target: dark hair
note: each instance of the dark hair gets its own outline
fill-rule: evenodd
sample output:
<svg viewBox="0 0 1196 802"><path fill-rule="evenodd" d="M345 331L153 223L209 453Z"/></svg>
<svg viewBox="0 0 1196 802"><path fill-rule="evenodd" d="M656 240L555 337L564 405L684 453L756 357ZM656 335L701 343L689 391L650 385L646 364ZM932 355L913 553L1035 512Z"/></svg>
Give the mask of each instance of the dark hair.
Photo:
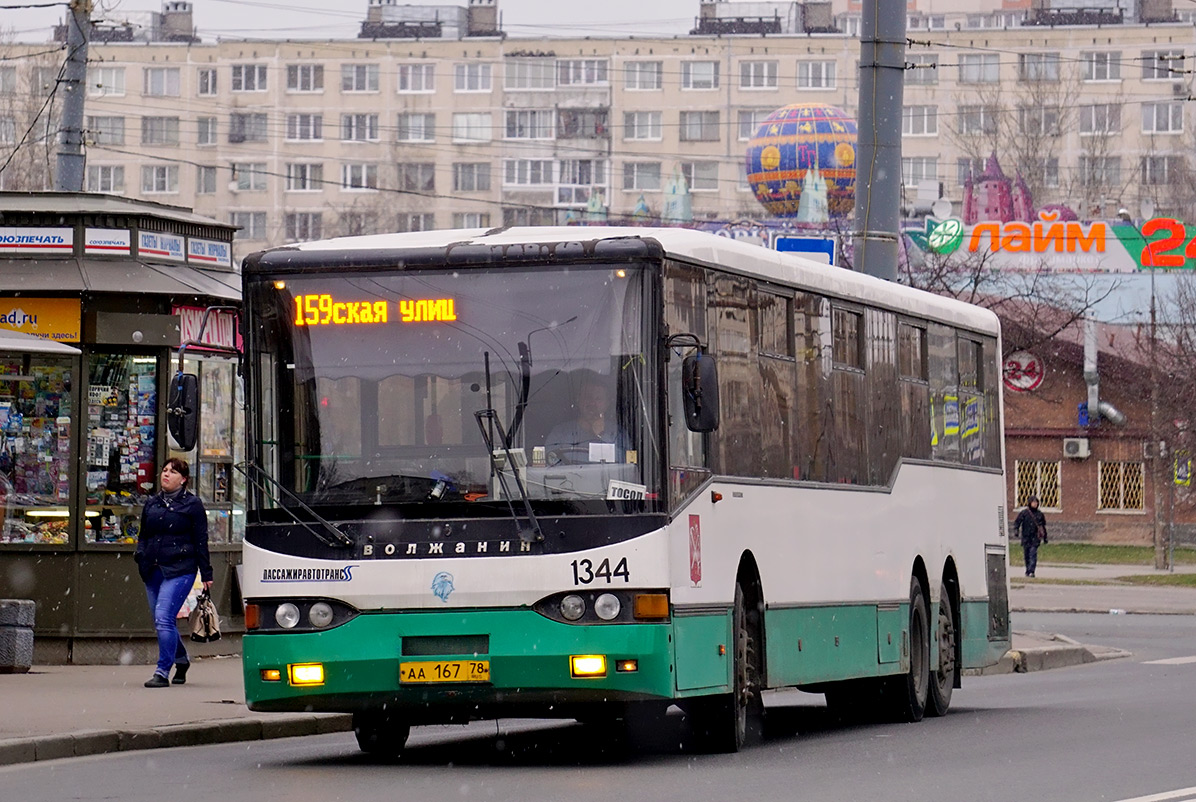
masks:
<svg viewBox="0 0 1196 802"><path fill-rule="evenodd" d="M189 481L190 469L187 461L177 457L167 459L163 466L163 470L168 467L172 468L175 472L181 475L185 481Z"/></svg>

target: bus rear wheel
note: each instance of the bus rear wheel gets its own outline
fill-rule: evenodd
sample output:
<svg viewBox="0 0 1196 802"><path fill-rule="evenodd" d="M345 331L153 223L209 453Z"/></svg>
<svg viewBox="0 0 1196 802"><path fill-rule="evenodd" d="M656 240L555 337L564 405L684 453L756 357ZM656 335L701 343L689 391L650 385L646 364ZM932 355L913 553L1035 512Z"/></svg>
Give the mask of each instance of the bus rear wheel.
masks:
<svg viewBox="0 0 1196 802"><path fill-rule="evenodd" d="M937 619L936 632L938 659L931 673L929 703L926 712L932 716L942 716L946 714L950 705L957 672L956 654L957 642L957 631L954 618L953 601L946 587L941 590Z"/></svg>
<svg viewBox="0 0 1196 802"><path fill-rule="evenodd" d="M693 733L701 749L710 752L736 752L761 732L763 707L761 699L761 616L754 604L750 610L741 582L736 583L733 617L732 693L698 699L689 704L687 711Z"/></svg>
<svg viewBox="0 0 1196 802"><path fill-rule="evenodd" d="M403 751L410 733L410 725L394 718L383 711L364 711L353 714L353 728L360 749L365 753L386 758L395 758Z"/></svg>
<svg viewBox="0 0 1196 802"><path fill-rule="evenodd" d="M909 631L909 670L904 674L886 679L882 686L882 693L888 713L897 721L919 722L925 715L929 696L930 676L929 624L926 600L921 580L915 575L911 580Z"/></svg>

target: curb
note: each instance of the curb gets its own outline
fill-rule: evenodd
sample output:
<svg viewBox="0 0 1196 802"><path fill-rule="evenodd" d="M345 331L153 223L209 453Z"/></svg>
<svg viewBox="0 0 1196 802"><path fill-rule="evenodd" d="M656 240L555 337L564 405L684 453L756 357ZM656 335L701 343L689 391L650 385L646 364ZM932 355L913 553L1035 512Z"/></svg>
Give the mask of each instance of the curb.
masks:
<svg viewBox="0 0 1196 802"><path fill-rule="evenodd" d="M1058 613L1112 615L1166 615L1170 616L1187 615L1196 615L1196 609L1177 610L1173 609L1146 609L1140 608L1126 609L1093 608L1071 607L1040 607L1011 607L1009 612L1028 613Z"/></svg>
<svg viewBox="0 0 1196 802"><path fill-rule="evenodd" d="M347 714L323 714L275 719L247 718L164 726L138 730L88 730L65 734L0 740L0 766L47 760L148 749L167 748L270 739L352 731L352 717Z"/></svg>
<svg viewBox="0 0 1196 802"><path fill-rule="evenodd" d="M1131 652L1112 647L1096 646L1087 646L1061 635L1053 635L1051 640L1055 642L1050 645L1009 650L994 666L967 672L968 674L981 676L1049 670L1132 656Z"/></svg>

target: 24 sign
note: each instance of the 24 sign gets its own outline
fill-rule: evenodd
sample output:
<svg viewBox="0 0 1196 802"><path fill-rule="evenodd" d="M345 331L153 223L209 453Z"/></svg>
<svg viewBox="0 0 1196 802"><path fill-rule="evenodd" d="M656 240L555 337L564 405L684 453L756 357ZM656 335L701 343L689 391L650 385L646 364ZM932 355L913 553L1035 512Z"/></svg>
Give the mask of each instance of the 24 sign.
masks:
<svg viewBox="0 0 1196 802"><path fill-rule="evenodd" d="M1003 365L1003 375L1005 386L1011 390L1018 392L1027 392L1035 390L1042 384L1045 373L1045 368L1041 359L1031 353L1023 351L1016 351L1005 358Z"/></svg>

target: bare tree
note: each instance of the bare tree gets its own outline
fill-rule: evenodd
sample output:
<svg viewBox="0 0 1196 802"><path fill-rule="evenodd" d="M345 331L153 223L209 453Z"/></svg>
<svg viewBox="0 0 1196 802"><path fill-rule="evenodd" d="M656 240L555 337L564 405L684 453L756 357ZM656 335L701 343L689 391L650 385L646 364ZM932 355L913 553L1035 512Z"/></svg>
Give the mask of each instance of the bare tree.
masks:
<svg viewBox="0 0 1196 802"><path fill-rule="evenodd" d="M58 86L62 76L63 60L56 49L47 49L24 55L27 48L12 44L8 35L0 34L0 57L4 57L0 64L0 189L35 191L49 189L53 184L53 156L58 128L60 104L56 103Z"/></svg>

